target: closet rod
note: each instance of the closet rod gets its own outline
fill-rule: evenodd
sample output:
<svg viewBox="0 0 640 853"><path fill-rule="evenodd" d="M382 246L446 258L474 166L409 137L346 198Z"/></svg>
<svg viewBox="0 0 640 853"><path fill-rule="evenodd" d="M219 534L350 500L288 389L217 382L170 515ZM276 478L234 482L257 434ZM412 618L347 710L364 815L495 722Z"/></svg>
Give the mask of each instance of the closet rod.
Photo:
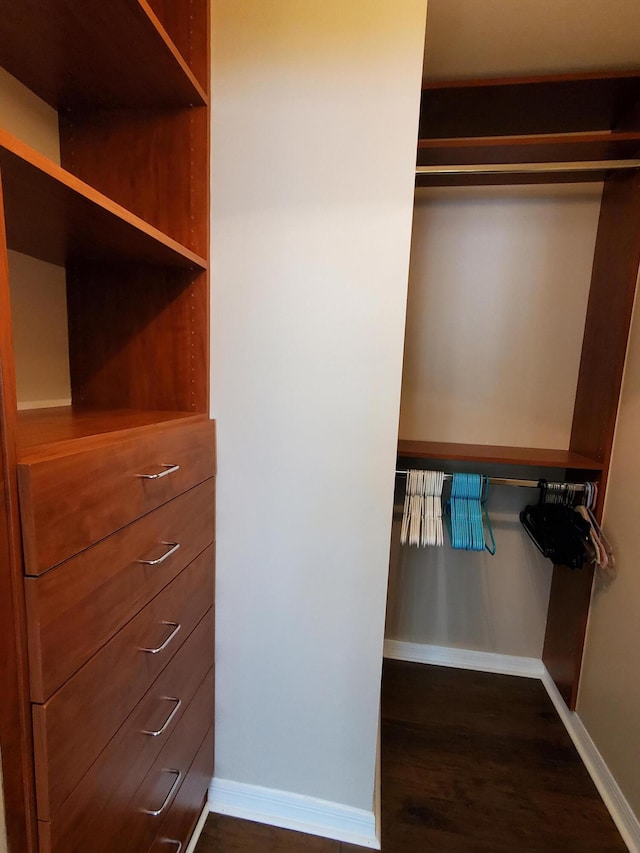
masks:
<svg viewBox="0 0 640 853"><path fill-rule="evenodd" d="M529 488L540 488L540 480L535 480L495 477L489 477L490 484L494 485L511 486ZM575 491L584 491L585 487L583 483L555 483L547 480L548 485L552 487L562 485L572 486ZM396 476L407 476L407 470L396 469ZM453 475L445 472L444 477L445 480L451 480Z"/></svg>
<svg viewBox="0 0 640 853"><path fill-rule="evenodd" d="M515 174L537 173L541 174L634 169L640 169L640 159L620 160L551 162L479 164L436 165L416 166L416 176L427 175L434 175Z"/></svg>

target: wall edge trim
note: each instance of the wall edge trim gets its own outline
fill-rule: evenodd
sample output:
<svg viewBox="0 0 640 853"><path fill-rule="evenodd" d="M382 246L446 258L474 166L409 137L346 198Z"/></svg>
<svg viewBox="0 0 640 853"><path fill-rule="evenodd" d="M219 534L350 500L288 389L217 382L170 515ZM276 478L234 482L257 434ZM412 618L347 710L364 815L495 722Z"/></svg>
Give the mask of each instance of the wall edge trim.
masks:
<svg viewBox="0 0 640 853"><path fill-rule="evenodd" d="M209 809L213 812L332 839L379 850L380 842L376 834L376 817L373 810L368 811L295 793L214 777L209 790Z"/></svg>
<svg viewBox="0 0 640 853"><path fill-rule="evenodd" d="M193 831L191 838L187 847L184 853L194 853L205 823L207 818L210 813L210 809L208 801L207 801L204 806Z"/></svg>
<svg viewBox="0 0 640 853"><path fill-rule="evenodd" d="M569 710L545 666L541 680L599 793L626 845L631 853L640 853L640 823L585 726L577 713Z"/></svg>
<svg viewBox="0 0 640 853"><path fill-rule="evenodd" d="M539 658L523 657L478 651L391 640L384 640L384 658L457 668L540 679L546 669Z"/></svg>

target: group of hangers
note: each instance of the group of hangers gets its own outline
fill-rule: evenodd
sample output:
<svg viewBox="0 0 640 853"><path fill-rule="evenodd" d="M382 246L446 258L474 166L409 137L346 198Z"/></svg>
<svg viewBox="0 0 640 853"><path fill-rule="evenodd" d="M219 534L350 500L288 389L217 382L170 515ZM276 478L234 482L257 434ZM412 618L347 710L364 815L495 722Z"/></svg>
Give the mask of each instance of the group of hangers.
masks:
<svg viewBox="0 0 640 853"><path fill-rule="evenodd" d="M454 549L473 551L487 551L493 555L497 552L491 524L486 507L490 479L482 474L453 474L452 481L451 494L446 506L446 514L449 521L451 544ZM486 521L486 526L490 536L490 545L485 541L485 527L483 517Z"/></svg>
<svg viewBox="0 0 640 853"><path fill-rule="evenodd" d="M486 508L489 478L474 474L453 474L452 479L451 495L445 507L451 544L454 549L481 551L486 548L491 554L495 554L495 541ZM401 543L420 547L429 546L443 547L444 543L442 496L445 475L442 471L408 470L401 533ZM486 544L483 517L490 535L490 545Z"/></svg>
<svg viewBox="0 0 640 853"><path fill-rule="evenodd" d="M527 533L543 555L558 565L564 565L573 569L580 569L586 564L593 563L603 570L613 570L615 561L612 548L598 523L593 511L598 495L598 483L586 482L579 487L566 483L550 483L542 479L539 483L540 495L538 504L526 507L520 514L521 521Z"/></svg>
<svg viewBox="0 0 640 853"><path fill-rule="evenodd" d="M593 512L598 496L598 484L593 482L579 484L550 482L539 480L540 495L538 504L527 506L520 514L520 519L527 533L543 555L557 564L578 570L588 563L593 563L603 570L612 571L615 565L613 551ZM464 550L496 552L496 545L487 508L489 477L477 474L453 474L450 497L446 503L445 512L452 548ZM400 544L418 546L442 546L444 542L442 496L445 474L439 471L409 470L407 476Z"/></svg>
<svg viewBox="0 0 640 853"><path fill-rule="evenodd" d="M409 470L407 474L405 497L401 534L401 544L407 544L417 546L442 546L444 541L441 498L444 482L444 472L421 470Z"/></svg>

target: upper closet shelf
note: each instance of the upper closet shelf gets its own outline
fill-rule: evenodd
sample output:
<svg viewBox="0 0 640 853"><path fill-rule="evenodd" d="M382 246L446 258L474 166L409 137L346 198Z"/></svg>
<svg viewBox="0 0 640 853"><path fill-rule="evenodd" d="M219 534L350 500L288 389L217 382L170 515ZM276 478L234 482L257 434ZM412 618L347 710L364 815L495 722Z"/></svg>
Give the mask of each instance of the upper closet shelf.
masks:
<svg viewBox="0 0 640 853"><path fill-rule="evenodd" d="M398 443L398 453L399 457L514 465L568 469L577 469L597 471L603 469L605 463L568 450L542 449L537 448L451 443L400 439Z"/></svg>
<svg viewBox="0 0 640 853"><path fill-rule="evenodd" d="M0 131L0 169L8 248L62 266L72 259L109 262L132 261L175 267L206 269L207 261L106 197L4 131Z"/></svg>
<svg viewBox="0 0 640 853"><path fill-rule="evenodd" d="M617 131L638 129L638 96L640 89L640 70L535 76L515 78L425 82L422 94L419 137L440 138L579 133L599 131Z"/></svg>
<svg viewBox="0 0 640 853"><path fill-rule="evenodd" d="M92 108L184 107L207 104L206 81L198 81L146 0L86 0L81 4L70 3L66 0L52 0L45 5L39 0L0 0L0 65L57 110Z"/></svg>

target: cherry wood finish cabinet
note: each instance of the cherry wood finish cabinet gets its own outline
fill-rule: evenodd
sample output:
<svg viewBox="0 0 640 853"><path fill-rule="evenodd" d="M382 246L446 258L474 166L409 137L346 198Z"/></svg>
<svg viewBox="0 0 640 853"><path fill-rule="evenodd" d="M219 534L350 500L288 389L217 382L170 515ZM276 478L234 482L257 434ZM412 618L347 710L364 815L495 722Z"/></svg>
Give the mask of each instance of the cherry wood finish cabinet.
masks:
<svg viewBox="0 0 640 853"><path fill-rule="evenodd" d="M58 112L61 162L55 163L0 127L0 611L3 623L0 653L0 735L8 842L11 853L184 849L205 802L213 767L215 425L208 418L209 0L117 0L107 4L92 0L0 0L0 65ZM18 406L10 292L21 285L9 276L8 249L65 268L71 405L22 411Z"/></svg>
<svg viewBox="0 0 640 853"><path fill-rule="evenodd" d="M558 469L558 479L599 482L598 517L602 513L640 259L640 71L613 72L429 83L423 88L417 158L416 186L455 186L573 182L600 180L604 183L569 447L565 450L400 440L398 452L403 461L414 458L507 464ZM591 567L577 572L556 565L553 576L544 647L543 660L570 708L575 708L593 576ZM436 167L538 164L535 171L506 170L498 173L463 171L457 174ZM617 171L614 161L632 160L636 167ZM585 161L597 161L598 169L580 168Z"/></svg>

